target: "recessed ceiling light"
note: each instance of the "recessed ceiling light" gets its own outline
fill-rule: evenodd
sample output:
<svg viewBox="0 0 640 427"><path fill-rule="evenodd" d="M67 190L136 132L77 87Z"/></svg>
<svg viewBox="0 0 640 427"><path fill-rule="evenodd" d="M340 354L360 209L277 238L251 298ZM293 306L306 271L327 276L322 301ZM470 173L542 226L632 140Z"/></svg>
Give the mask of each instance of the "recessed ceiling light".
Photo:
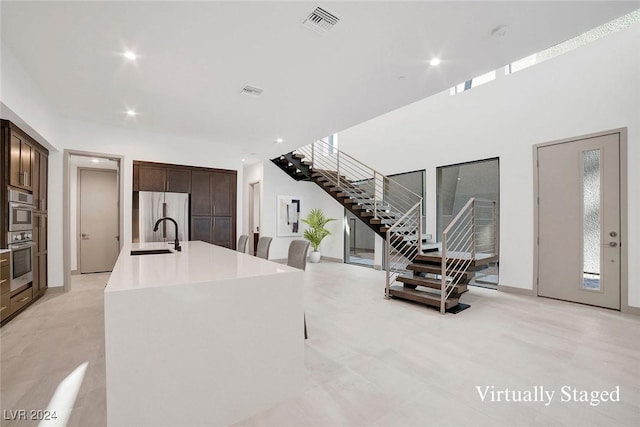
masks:
<svg viewBox="0 0 640 427"><path fill-rule="evenodd" d="M244 162L245 162L245 158L242 158L241 161Z"/></svg>
<svg viewBox="0 0 640 427"><path fill-rule="evenodd" d="M133 117L137 115L137 112L131 109L127 110L126 114L131 117Z"/></svg>
<svg viewBox="0 0 640 427"><path fill-rule="evenodd" d="M99 163L100 161L99 159L93 158L91 161L94 163Z"/></svg>
<svg viewBox="0 0 640 427"><path fill-rule="evenodd" d="M137 59L137 55L133 52L131 51L127 51L123 53L123 56L128 59L133 61Z"/></svg>
<svg viewBox="0 0 640 427"><path fill-rule="evenodd" d="M438 66L441 62L442 61L438 58L432 58L429 63L432 66Z"/></svg>
<svg viewBox="0 0 640 427"><path fill-rule="evenodd" d="M283 138L278 138L274 141L279 144L282 143L283 143L284 139L283 141Z"/></svg>

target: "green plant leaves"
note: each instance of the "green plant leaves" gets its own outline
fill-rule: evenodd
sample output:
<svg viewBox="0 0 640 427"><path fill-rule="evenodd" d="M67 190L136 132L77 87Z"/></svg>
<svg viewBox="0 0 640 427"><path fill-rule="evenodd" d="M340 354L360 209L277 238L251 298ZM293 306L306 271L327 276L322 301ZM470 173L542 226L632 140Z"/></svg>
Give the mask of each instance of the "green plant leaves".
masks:
<svg viewBox="0 0 640 427"><path fill-rule="evenodd" d="M314 251L318 251L318 248L321 242L326 236L331 235L330 231L324 228L326 224L337 219L331 218L326 218L321 209L312 209L306 218L300 219L307 224L310 228L304 231L304 238L308 240L312 246Z"/></svg>

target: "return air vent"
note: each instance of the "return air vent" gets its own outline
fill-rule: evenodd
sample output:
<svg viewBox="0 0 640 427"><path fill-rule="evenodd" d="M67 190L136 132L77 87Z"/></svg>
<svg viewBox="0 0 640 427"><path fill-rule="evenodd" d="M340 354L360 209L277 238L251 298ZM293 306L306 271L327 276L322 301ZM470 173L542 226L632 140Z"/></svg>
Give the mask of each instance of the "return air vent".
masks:
<svg viewBox="0 0 640 427"><path fill-rule="evenodd" d="M317 6L314 11L310 13L303 23L303 27L304 26L316 32L321 33L325 33L329 31L334 25L338 23L340 19L334 15L323 9Z"/></svg>
<svg viewBox="0 0 640 427"><path fill-rule="evenodd" d="M253 96L259 96L263 93L262 89L246 85L242 90L242 94Z"/></svg>

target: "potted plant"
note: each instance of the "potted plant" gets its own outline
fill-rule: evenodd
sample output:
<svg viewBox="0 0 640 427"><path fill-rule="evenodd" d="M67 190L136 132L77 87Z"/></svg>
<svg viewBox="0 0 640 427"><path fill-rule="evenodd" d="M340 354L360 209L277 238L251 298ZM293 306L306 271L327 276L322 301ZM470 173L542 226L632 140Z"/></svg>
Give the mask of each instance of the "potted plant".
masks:
<svg viewBox="0 0 640 427"><path fill-rule="evenodd" d="M330 222L336 220L332 218L326 218L321 209L312 209L306 218L301 220L310 227L304 231L304 236L310 243L313 250L309 257L309 262L316 263L320 261L320 253L318 249L321 242L326 236L331 235L331 232L325 228L325 225Z"/></svg>

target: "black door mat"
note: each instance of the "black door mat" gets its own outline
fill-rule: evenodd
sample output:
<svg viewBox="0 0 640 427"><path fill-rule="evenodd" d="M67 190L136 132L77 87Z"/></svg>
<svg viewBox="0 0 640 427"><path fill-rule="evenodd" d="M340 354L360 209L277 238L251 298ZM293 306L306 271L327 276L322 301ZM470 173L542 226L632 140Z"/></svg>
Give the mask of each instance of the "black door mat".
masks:
<svg viewBox="0 0 640 427"><path fill-rule="evenodd" d="M457 314L460 312L465 310L469 308L470 306L469 304L459 303L457 305L450 308L445 311L448 313Z"/></svg>

